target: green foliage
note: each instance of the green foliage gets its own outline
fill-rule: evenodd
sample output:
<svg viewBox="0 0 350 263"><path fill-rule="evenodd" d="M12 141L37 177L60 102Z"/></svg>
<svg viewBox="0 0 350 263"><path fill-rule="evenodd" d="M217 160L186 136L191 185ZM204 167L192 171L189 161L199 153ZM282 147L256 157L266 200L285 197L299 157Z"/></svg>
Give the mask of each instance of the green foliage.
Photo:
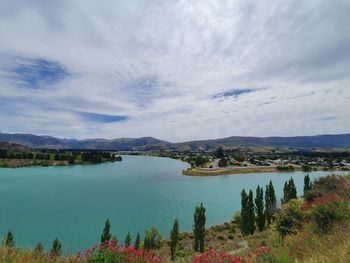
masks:
<svg viewBox="0 0 350 263"><path fill-rule="evenodd" d="M286 181L283 190L284 195L283 199L283 203L286 203L293 199L296 199L297 197L297 193L296 186L295 186L293 178L289 178L291 179L287 182Z"/></svg>
<svg viewBox="0 0 350 263"><path fill-rule="evenodd" d="M131 236L129 230L125 239L125 242L124 243L126 247L131 245Z"/></svg>
<svg viewBox="0 0 350 263"><path fill-rule="evenodd" d="M101 236L101 242L110 241L111 237L111 231L110 233L111 227L111 225L109 219L107 219L105 223L105 224L102 235Z"/></svg>
<svg viewBox="0 0 350 263"><path fill-rule="evenodd" d="M40 241L36 246L34 250L35 254L41 255L43 253L44 249L44 247L42 243Z"/></svg>
<svg viewBox="0 0 350 263"><path fill-rule="evenodd" d="M338 201L334 201L330 200L329 202L322 201L324 202L314 204L311 210L311 219L317 233L323 234L329 231L333 226L336 221L341 221L345 219L349 219L350 217L349 205L348 202Z"/></svg>
<svg viewBox="0 0 350 263"><path fill-rule="evenodd" d="M318 197L326 196L332 194L336 194L342 197L349 199L350 197L350 180L347 180L346 177L342 176L332 175L327 175L329 176L317 178L313 183L313 185L312 189L307 192L304 196L306 200L310 201Z"/></svg>
<svg viewBox="0 0 350 263"><path fill-rule="evenodd" d="M312 167L308 165L302 165L301 167L303 172L308 172L312 171Z"/></svg>
<svg viewBox="0 0 350 263"><path fill-rule="evenodd" d="M52 256L60 256L61 252L61 246L62 246L60 241L56 238L53 242L52 247L50 251Z"/></svg>
<svg viewBox="0 0 350 263"><path fill-rule="evenodd" d="M265 221L266 219L264 211L264 197L263 188L260 188L259 184L256 190L255 204L256 218L256 224L259 230L260 231L264 230L265 226Z"/></svg>
<svg viewBox="0 0 350 263"><path fill-rule="evenodd" d="M270 225L272 221L273 215L276 212L277 208L277 200L274 187L271 180L270 181L268 185L266 185L265 196L265 212L266 216L267 224Z"/></svg>
<svg viewBox="0 0 350 263"><path fill-rule="evenodd" d="M158 229L154 226L152 226L150 230L146 230L145 232L144 245L144 249L148 251L148 250L153 249L159 248L161 243L162 237Z"/></svg>
<svg viewBox="0 0 350 263"><path fill-rule="evenodd" d="M4 244L6 247L13 248L15 247L15 243L14 238L12 231L9 231L6 236L4 242Z"/></svg>
<svg viewBox="0 0 350 263"><path fill-rule="evenodd" d="M233 222L238 225L241 225L241 221L242 221L241 215L239 211L236 211L233 216Z"/></svg>
<svg viewBox="0 0 350 263"><path fill-rule="evenodd" d="M296 233L296 232L301 226L304 217L303 213L300 208L302 203L302 201L295 199L294 199L283 205L281 211L277 214L276 225L276 229L279 234L282 238L288 235Z"/></svg>
<svg viewBox="0 0 350 263"><path fill-rule="evenodd" d="M179 233L179 226L178 221L176 218L173 224L173 227L170 233L170 240L169 244L171 253L171 260L174 261L175 259L176 246L178 241Z"/></svg>
<svg viewBox="0 0 350 263"><path fill-rule="evenodd" d="M228 162L226 158L221 158L218 163L218 166L221 167L227 167L227 164Z"/></svg>
<svg viewBox="0 0 350 263"><path fill-rule="evenodd" d="M241 232L243 236L247 235L250 233L249 228L249 221L248 202L248 197L245 191L245 189L243 189L241 193L241 214L240 212L241 217L240 226Z"/></svg>
<svg viewBox="0 0 350 263"><path fill-rule="evenodd" d="M220 147L216 149L215 156L218 158L223 158L224 156L224 152L222 147L220 145Z"/></svg>
<svg viewBox="0 0 350 263"><path fill-rule="evenodd" d="M254 234L255 230L255 212L254 201L253 194L252 190L249 191L248 200L248 210L249 228L249 232L251 235Z"/></svg>
<svg viewBox="0 0 350 263"><path fill-rule="evenodd" d="M208 162L209 161L208 158L205 158L201 156L196 156L194 160L194 163L196 167L202 166Z"/></svg>
<svg viewBox="0 0 350 263"><path fill-rule="evenodd" d="M139 249L140 247L141 240L139 232L138 231L134 245L135 250L136 249Z"/></svg>
<svg viewBox="0 0 350 263"><path fill-rule="evenodd" d="M205 213L206 209L203 206L203 202L198 208L198 205L195 209L194 218L194 225L193 229L194 237L194 250L197 251L204 252L204 248L205 228L206 218Z"/></svg>
<svg viewBox="0 0 350 263"><path fill-rule="evenodd" d="M307 174L304 178L304 185L303 192L304 190L304 195L305 197L306 193L312 189L312 183L310 179L310 176Z"/></svg>

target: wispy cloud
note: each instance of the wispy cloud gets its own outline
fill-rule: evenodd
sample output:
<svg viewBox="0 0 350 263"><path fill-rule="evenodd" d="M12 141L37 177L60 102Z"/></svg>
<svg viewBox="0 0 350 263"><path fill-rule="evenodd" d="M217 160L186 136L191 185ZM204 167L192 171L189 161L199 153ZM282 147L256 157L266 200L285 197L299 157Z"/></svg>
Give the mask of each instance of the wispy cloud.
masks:
<svg viewBox="0 0 350 263"><path fill-rule="evenodd" d="M5 0L1 2L0 17L0 94L0 122L2 131L48 134L65 137L135 137L149 135L172 141L221 137L233 135L296 135L326 133L350 132L349 110L350 86L350 32L347 27L350 22L350 2L346 0L286 1L270 1L266 2L238 0L190 1L93 1L87 2L75 1L27 1Z"/></svg>

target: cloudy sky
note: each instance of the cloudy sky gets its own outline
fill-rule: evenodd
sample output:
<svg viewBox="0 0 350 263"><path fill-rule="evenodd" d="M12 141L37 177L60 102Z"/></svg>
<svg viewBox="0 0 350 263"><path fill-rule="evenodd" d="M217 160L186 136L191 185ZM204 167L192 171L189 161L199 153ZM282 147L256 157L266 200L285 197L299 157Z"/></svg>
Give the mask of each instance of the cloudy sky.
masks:
<svg viewBox="0 0 350 263"><path fill-rule="evenodd" d="M273 1L239 0L198 1L130 0L121 1L109 0L92 1L2 0L0 11L0 132L44 134L69 138L90 138L99 137L110 138L152 136L174 142L196 139L205 139L232 136L310 135L328 133L350 133L350 0Z"/></svg>

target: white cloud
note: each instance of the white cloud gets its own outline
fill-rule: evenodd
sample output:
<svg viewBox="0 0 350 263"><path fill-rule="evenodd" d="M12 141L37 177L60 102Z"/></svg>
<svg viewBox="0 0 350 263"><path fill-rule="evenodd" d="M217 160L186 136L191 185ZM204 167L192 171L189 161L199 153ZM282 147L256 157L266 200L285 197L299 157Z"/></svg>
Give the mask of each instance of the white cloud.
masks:
<svg viewBox="0 0 350 263"><path fill-rule="evenodd" d="M76 138L103 137L107 138L152 136L173 141L212 138L235 135L300 135L350 132L350 122L346 115L350 108L350 33L348 29L350 4L347 0L291 1L159 1L9 1L3 1L0 13L0 73L1 131L34 133ZM42 59L62 65L69 75L63 80L39 89L30 89L22 87L8 76L13 76L13 70L18 64L18 58L29 59ZM110 115L130 116L128 121L111 123L99 123L79 117L78 111ZM235 89L258 89L254 92L214 99L215 95L224 93Z"/></svg>

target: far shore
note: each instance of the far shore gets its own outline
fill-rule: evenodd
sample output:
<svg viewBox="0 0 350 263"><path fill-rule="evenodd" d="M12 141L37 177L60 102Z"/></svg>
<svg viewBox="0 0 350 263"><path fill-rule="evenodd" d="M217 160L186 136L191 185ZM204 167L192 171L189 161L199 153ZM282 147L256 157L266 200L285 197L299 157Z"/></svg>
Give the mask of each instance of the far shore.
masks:
<svg viewBox="0 0 350 263"><path fill-rule="evenodd" d="M210 176L231 175L238 174L259 173L264 173L281 172L288 173L286 172L302 171L302 168L299 166L294 166L294 169L289 171L278 170L275 166L256 166L252 167L233 167L211 168L188 168L187 170L183 170L183 175L190 176ZM304 172L322 171L322 167L317 167L311 171L306 171Z"/></svg>

